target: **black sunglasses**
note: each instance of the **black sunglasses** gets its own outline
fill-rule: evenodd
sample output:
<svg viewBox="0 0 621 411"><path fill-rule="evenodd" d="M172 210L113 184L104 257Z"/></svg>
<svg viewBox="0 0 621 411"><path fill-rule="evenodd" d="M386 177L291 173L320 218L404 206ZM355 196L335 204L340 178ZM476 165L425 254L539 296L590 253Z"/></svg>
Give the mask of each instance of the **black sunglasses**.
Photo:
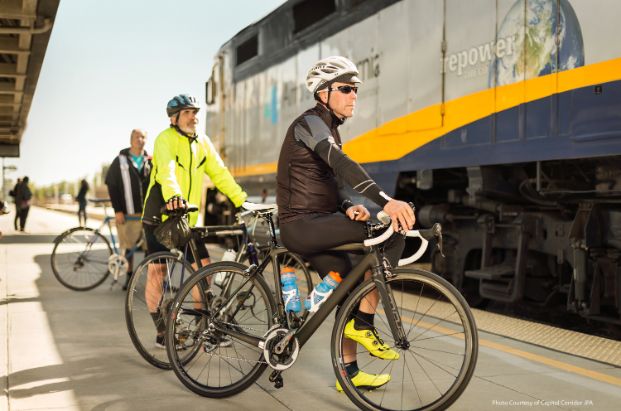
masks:
<svg viewBox="0 0 621 411"><path fill-rule="evenodd" d="M358 86L342 85L344 86L339 86L335 88L331 88L330 91L337 91L337 90L344 94L348 94L352 92L352 91L357 94L358 92Z"/></svg>

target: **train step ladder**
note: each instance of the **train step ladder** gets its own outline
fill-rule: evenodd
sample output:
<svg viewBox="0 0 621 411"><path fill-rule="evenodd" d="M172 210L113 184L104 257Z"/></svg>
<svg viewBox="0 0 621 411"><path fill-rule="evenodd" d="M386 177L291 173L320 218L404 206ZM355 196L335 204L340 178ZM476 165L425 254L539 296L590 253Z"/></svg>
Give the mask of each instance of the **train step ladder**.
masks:
<svg viewBox="0 0 621 411"><path fill-rule="evenodd" d="M476 270L466 270L464 274L466 277L471 278L483 280L494 281L508 280L512 278L515 274L515 265L513 264L501 263L503 264L499 264L490 266Z"/></svg>

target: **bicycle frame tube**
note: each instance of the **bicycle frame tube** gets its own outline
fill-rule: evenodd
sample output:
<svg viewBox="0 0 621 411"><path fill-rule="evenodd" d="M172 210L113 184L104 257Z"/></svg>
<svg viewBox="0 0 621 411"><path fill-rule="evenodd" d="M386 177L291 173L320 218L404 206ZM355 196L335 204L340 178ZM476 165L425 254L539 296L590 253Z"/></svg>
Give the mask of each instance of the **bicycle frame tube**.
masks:
<svg viewBox="0 0 621 411"><path fill-rule="evenodd" d="M382 302L388 323L392 332L396 346L403 348L407 344L407 340L405 330L404 330L393 293L388 291L388 286L385 279L383 266L374 266L372 277L379 294L380 300Z"/></svg>
<svg viewBox="0 0 621 411"><path fill-rule="evenodd" d="M361 262L356 265L347 275L342 282L322 305L321 305L316 313L306 321L296 333L300 348L306 343L327 317L338 304L346 296L348 292L354 289L369 267L373 267L375 262L378 260L374 250L366 255Z"/></svg>
<svg viewBox="0 0 621 411"><path fill-rule="evenodd" d="M278 313L281 318L285 318L285 309L283 301L282 288L280 280L280 265L278 261L278 256L287 252L288 249L281 247L271 249L270 254L269 254L273 272L275 288L276 297Z"/></svg>
<svg viewBox="0 0 621 411"><path fill-rule="evenodd" d="M195 238L190 239L190 240L188 244L190 248L190 250L194 258L195 263L199 269L203 267L202 262L199 257L197 245L194 239Z"/></svg>
<svg viewBox="0 0 621 411"><path fill-rule="evenodd" d="M245 255L248 257L250 264L256 264L256 262L252 261L252 257L248 250L248 243L250 242L249 237L248 231L246 225L242 222L240 225L243 233L241 241L239 244L239 249L236 255L236 260L234 260L238 262L242 262L243 258Z"/></svg>
<svg viewBox="0 0 621 411"><path fill-rule="evenodd" d="M119 255L120 253L118 247L117 248L115 237L112 231L111 223L109 222L114 218L110 217L105 217L102 223L98 229L97 228L98 233L104 226L107 226L111 241L113 250L115 254Z"/></svg>

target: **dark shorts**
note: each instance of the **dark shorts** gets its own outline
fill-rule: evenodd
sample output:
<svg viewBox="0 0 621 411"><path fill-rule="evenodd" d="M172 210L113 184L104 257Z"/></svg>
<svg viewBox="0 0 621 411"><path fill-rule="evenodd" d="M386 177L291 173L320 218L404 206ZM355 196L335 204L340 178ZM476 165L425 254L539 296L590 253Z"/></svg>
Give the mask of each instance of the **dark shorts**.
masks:
<svg viewBox="0 0 621 411"><path fill-rule="evenodd" d="M366 229L366 223L351 220L343 214L339 213L332 214L311 214L289 222L280 224L280 233L283 244L291 251L302 255L317 271L322 279L330 271L336 271L344 277L360 259L360 254L340 251L324 251L337 246L352 243L361 243L367 238ZM397 234L392 236L387 242L384 251L386 256L393 266L397 264L405 245L403 237Z"/></svg>
<svg viewBox="0 0 621 411"><path fill-rule="evenodd" d="M165 247L165 246L158 242L155 236L154 231L157 226L148 224L143 224L143 228L145 236L147 246L147 250L146 257L150 254L162 251L171 251ZM206 244L203 240L197 240L197 245L198 253L200 260L209 258L209 253L207 249ZM188 261L192 263L194 262L194 258L192 253L190 251L189 246L186 246L185 254Z"/></svg>

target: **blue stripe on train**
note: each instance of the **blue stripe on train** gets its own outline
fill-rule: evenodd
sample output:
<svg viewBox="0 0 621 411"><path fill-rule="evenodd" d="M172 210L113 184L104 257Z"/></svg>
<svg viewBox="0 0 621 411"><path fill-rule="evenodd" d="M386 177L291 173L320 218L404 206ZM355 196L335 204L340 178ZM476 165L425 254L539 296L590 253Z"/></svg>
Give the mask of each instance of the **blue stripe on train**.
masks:
<svg viewBox="0 0 621 411"><path fill-rule="evenodd" d="M602 156L621 155L621 80L608 83L576 89L524 104L495 114L455 130L423 146L398 160L364 164L365 168L380 185L388 190L394 191L398 173L424 169L434 169L566 159L585 158Z"/></svg>

